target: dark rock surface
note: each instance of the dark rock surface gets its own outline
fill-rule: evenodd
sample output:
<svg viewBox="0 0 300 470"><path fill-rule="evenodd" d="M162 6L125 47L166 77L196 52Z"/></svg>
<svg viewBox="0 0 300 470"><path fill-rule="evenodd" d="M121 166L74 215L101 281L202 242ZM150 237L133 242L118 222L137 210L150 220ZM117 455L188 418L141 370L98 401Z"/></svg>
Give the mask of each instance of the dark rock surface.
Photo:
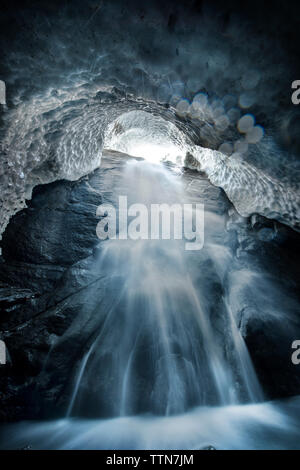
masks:
<svg viewBox="0 0 300 470"><path fill-rule="evenodd" d="M115 296L106 273L99 270L95 261L102 249L96 234L96 207L103 202L116 203L117 195L114 190L118 186L123 165L128 157L116 152L106 152L100 169L76 182L60 181L36 188L28 207L12 218L3 237L0 277L0 338L6 340L8 363L0 367L0 417L4 420L12 420L61 416L65 414L70 400L72 381L80 360L92 343L95 333L103 324L106 313L112 308ZM267 396L271 398L300 394L300 369L291 363L291 342L300 338L297 292L299 275L299 235L284 226L257 216L248 221L238 216L221 189L211 186L206 178L188 169L183 175L189 197L201 197L207 209L227 219L227 229L219 234L236 255L222 283L215 283L215 295L218 299L227 293L242 334L245 339L259 377ZM260 279L248 274L255 271L262 273ZM199 269L199 282L203 282ZM244 275L246 280L238 284Z"/></svg>
<svg viewBox="0 0 300 470"><path fill-rule="evenodd" d="M277 222L254 214L248 221L248 225L236 227L239 245L237 252L237 256L246 269L250 268L259 274L246 277L247 287L237 295L240 310L235 313L241 332L244 337L261 384L268 398L275 398L296 395L300 393L300 367L292 363L291 358L293 351L291 347L294 340L300 338L299 292L300 265L299 234L285 226Z"/></svg>

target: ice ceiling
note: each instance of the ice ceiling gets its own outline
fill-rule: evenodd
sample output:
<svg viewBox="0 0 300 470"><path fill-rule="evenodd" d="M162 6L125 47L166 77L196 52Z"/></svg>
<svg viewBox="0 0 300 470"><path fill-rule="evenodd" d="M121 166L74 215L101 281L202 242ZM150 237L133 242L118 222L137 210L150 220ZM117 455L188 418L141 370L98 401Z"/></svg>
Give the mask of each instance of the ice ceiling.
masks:
<svg viewBox="0 0 300 470"><path fill-rule="evenodd" d="M297 76L297 49L292 34L296 14L283 5L273 5L273 14L254 0L245 12L242 7L231 8L233 1L223 7L221 3L204 1L168 2L126 2L61 2L40 2L33 6L6 7L1 18L0 46L3 53L0 78L7 83L7 106L1 107L1 160L0 164L1 202L1 232L5 228L10 216L24 206L35 185L64 178L76 179L100 165L103 146L154 159L169 159L180 165L184 163L195 168L205 170L213 183L222 187L243 216L256 212L277 219L299 229L299 139L297 131L300 119L297 107L291 105L290 84Z"/></svg>

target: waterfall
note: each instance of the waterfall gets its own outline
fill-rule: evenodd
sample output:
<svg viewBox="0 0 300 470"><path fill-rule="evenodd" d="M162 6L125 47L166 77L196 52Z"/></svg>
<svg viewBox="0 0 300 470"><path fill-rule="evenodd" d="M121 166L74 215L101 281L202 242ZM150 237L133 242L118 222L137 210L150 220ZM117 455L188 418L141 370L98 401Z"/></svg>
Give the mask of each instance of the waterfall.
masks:
<svg viewBox="0 0 300 470"><path fill-rule="evenodd" d="M113 306L96 333L90 348L84 356L76 378L67 416L85 413L101 416L124 416L145 413L168 415L184 413L190 408L201 405L231 405L262 400L262 394L244 340L240 334L222 288L222 271L211 249L212 244L218 243L218 250L212 250L220 255L228 249L220 237L220 220L225 216L216 214L206 208L205 203L205 237L203 249L195 251L185 251L185 240L112 239L101 242L95 269L105 273L109 281L107 294L113 297ZM150 209L151 204L171 204L195 201L196 195L187 190L191 185L187 185L184 176L175 168L133 160L125 164L122 179L117 192L128 197L128 204L139 203ZM101 312L101 302L94 298L96 306L93 315ZM204 196L197 194L198 199Z"/></svg>

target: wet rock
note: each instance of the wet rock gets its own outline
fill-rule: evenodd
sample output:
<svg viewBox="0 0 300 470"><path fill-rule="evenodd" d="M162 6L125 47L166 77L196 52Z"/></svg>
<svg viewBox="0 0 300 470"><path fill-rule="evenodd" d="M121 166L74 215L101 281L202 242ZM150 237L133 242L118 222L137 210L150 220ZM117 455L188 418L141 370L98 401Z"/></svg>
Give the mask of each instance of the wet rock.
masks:
<svg viewBox="0 0 300 470"><path fill-rule="evenodd" d="M8 286L0 286L0 312L3 310L7 312L12 311L15 307L15 306L19 304L24 303L30 299L34 298L34 292L28 289L15 288L11 286L7 285Z"/></svg>
<svg viewBox="0 0 300 470"><path fill-rule="evenodd" d="M91 253L91 248L97 241L95 229L98 221L95 216L96 208L102 202L101 195L91 191L84 178L78 184L71 182L56 182L46 186L37 187L27 209L20 212L10 223L3 237L2 247L4 260L9 261L51 265L66 266L71 265L78 260L87 256ZM16 234L20 234L24 243L15 243Z"/></svg>
<svg viewBox="0 0 300 470"><path fill-rule="evenodd" d="M300 376L299 367L293 364L291 358L293 351L291 346L295 338L300 338L300 325L296 323L283 322L283 319L270 316L264 316L262 311L262 315L260 318L256 315L249 316L246 321L246 326L242 326L243 334L253 362L255 369L267 398L272 399L289 396L298 395L300 390Z"/></svg>
<svg viewBox="0 0 300 470"><path fill-rule="evenodd" d="M258 236L259 240L266 242L273 240L275 238L276 234L272 228L263 228L258 231Z"/></svg>

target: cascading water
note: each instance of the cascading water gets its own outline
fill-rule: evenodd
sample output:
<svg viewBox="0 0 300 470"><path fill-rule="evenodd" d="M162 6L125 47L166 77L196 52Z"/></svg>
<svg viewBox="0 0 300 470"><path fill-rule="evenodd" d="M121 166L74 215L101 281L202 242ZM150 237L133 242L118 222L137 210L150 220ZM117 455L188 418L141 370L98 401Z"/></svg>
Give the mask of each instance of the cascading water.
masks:
<svg viewBox="0 0 300 470"><path fill-rule="evenodd" d="M114 300L104 323L95 334L95 338L83 359L77 377L67 415L82 414L83 409L94 415L133 415L147 412L166 415L182 413L196 405L227 405L242 402L257 402L263 398L245 345L225 298L218 287L221 274L211 254L211 245L218 243L221 250L227 249L220 242L220 234L217 228L220 217L207 210L205 216L205 243L202 251L185 251L185 240L126 240L118 239L105 241L94 269L107 273L109 280L109 291ZM156 165L143 161L127 162L118 193L127 196L129 205L136 203L145 205L150 210L152 204L175 204L195 202L195 196L189 195L185 188L184 179L173 170L162 165ZM95 300L94 316L102 305ZM200 192L196 198L199 202L203 196ZM197 272L200 268L201 277L197 279ZM93 402L92 409L85 404Z"/></svg>

